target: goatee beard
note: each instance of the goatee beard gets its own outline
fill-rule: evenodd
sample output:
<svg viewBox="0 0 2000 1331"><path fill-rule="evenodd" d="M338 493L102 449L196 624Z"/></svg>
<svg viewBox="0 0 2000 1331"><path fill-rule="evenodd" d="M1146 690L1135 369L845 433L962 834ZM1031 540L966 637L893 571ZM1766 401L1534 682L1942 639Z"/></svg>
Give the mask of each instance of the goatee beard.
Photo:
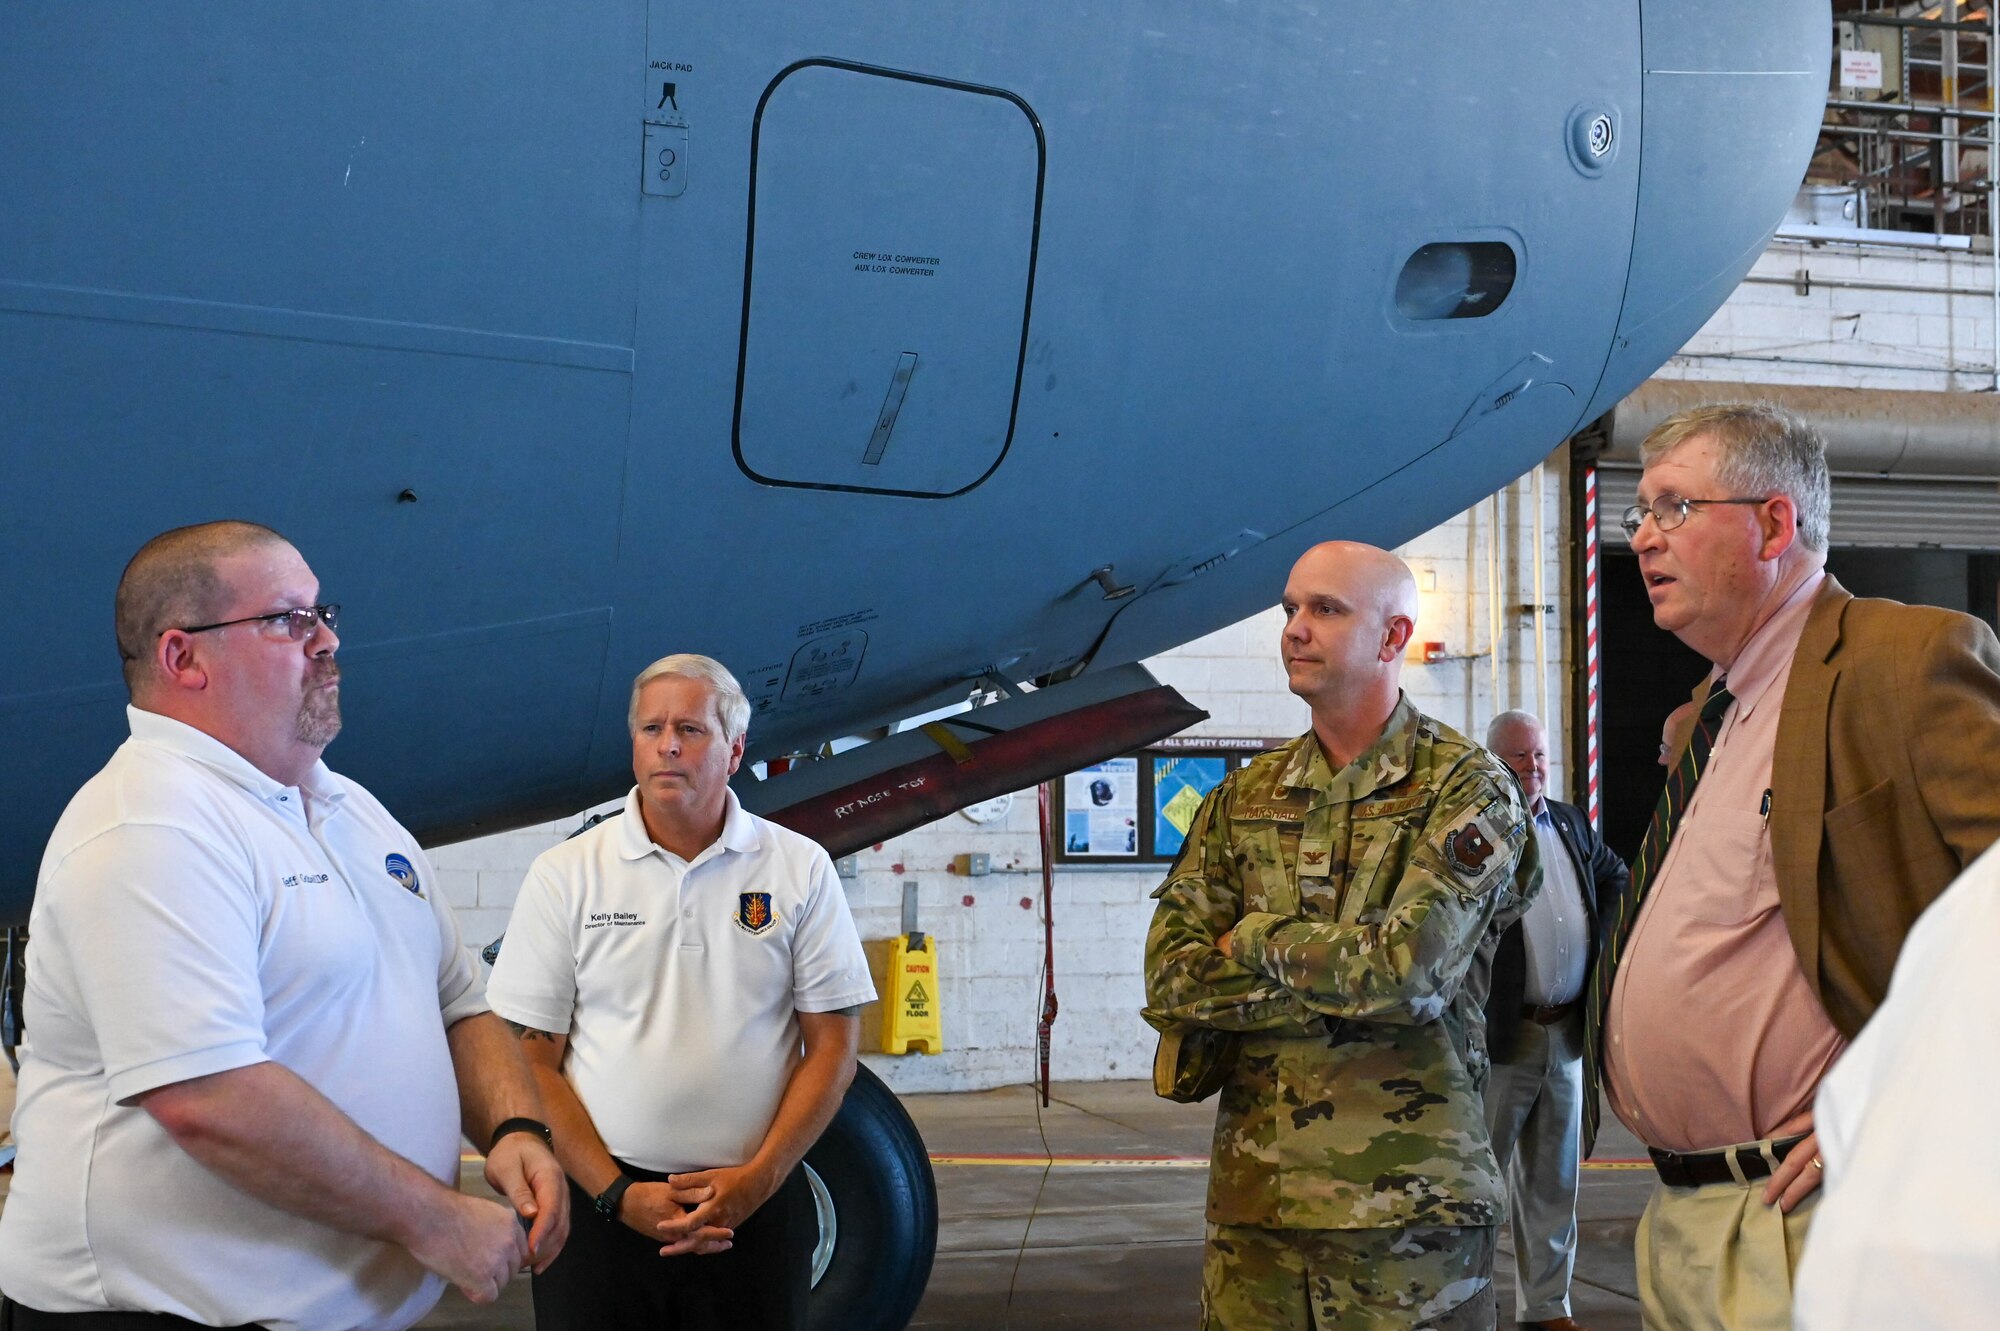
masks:
<svg viewBox="0 0 2000 1331"><path fill-rule="evenodd" d="M323 749L337 736L342 726L338 687L324 687L329 684L336 684L340 677L339 667L331 659L324 661L324 668L316 671L310 680L298 714L297 736L300 743Z"/></svg>

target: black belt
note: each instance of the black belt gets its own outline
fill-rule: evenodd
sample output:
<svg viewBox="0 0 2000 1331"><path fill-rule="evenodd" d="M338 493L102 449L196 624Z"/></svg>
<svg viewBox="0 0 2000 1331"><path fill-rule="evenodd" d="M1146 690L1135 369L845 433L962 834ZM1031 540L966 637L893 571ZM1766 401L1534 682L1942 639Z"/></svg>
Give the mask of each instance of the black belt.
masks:
<svg viewBox="0 0 2000 1331"><path fill-rule="evenodd" d="M1766 1178L1773 1172L1758 1143L1703 1152L1681 1153L1648 1148L1648 1153L1661 1180L1672 1187L1693 1187L1736 1182L1738 1177L1729 1167L1732 1156L1744 1180ZM1780 1161L1805 1138L1801 1135L1769 1142L1771 1155Z"/></svg>
<svg viewBox="0 0 2000 1331"><path fill-rule="evenodd" d="M1567 1003L1548 1005L1523 1005L1521 1016L1525 1019L1544 1026L1550 1026L1560 1023L1578 1008L1580 1000L1573 1000Z"/></svg>
<svg viewBox="0 0 2000 1331"><path fill-rule="evenodd" d="M68 1331L157 1331L163 1328L194 1328L198 1331L205 1331L201 1324L171 1314L117 1311L99 1311L75 1313L46 1313L0 1297L0 1331L54 1331L58 1327ZM250 1325L224 1331L264 1331L260 1325Z"/></svg>

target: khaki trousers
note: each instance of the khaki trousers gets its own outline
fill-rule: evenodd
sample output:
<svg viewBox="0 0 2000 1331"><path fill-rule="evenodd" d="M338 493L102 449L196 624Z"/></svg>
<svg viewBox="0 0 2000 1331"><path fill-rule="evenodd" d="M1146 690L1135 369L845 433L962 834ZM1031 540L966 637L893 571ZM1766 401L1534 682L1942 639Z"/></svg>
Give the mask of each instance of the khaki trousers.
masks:
<svg viewBox="0 0 2000 1331"><path fill-rule="evenodd" d="M1801 1259L1812 1212L1820 1195L1815 1191L1788 1216L1761 1201L1767 1179L1684 1188L1657 1184L1638 1225L1636 1240L1638 1282L1643 1322L1648 1331L1790 1331L1793 1278Z"/></svg>

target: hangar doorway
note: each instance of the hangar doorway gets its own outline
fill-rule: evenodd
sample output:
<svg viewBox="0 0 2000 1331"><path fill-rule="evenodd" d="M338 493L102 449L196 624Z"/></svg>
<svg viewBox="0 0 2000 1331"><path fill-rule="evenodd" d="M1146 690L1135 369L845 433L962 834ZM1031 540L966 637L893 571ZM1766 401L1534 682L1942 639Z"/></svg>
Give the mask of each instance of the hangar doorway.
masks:
<svg viewBox="0 0 2000 1331"><path fill-rule="evenodd" d="M1664 778L1656 759L1663 721L1708 671L1708 662L1655 625L1635 559L1620 534L1605 540L1601 588L1602 804L1606 843L1628 860L1636 853ZM2000 552L1840 547L1829 552L1828 571L1856 596L1885 597L1912 604L1929 604L1976 614L2000 632Z"/></svg>

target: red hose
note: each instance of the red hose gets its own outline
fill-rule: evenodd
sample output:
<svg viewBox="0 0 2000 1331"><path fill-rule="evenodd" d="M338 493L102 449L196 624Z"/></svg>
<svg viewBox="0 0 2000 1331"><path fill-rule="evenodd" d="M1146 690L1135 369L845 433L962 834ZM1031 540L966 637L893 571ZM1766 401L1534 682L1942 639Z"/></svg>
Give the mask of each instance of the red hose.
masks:
<svg viewBox="0 0 2000 1331"><path fill-rule="evenodd" d="M1053 846L1051 828L1049 783L1045 782L1038 786L1038 806L1041 846L1042 894L1045 940L1044 973L1044 999L1037 1031L1041 1105L1046 1109L1050 1096L1050 1050L1052 1029L1057 1016L1058 1004L1054 979L1053 908Z"/></svg>

